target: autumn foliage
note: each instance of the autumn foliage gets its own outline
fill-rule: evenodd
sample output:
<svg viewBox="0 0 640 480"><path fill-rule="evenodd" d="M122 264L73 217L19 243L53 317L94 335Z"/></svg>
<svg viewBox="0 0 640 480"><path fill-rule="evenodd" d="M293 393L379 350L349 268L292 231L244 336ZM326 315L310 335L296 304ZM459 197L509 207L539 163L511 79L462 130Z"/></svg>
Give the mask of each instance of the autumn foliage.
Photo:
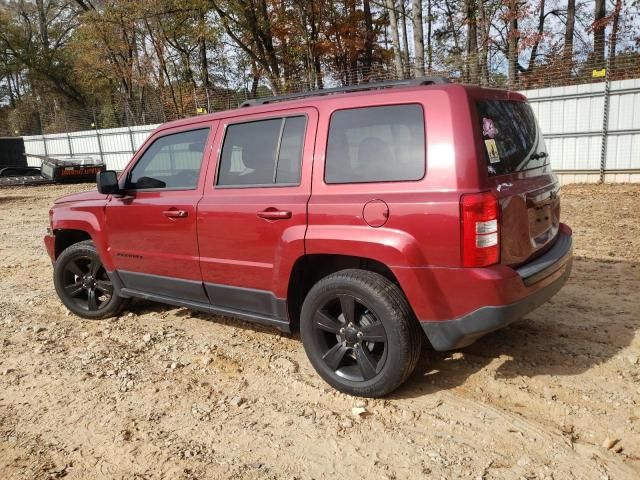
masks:
<svg viewBox="0 0 640 480"><path fill-rule="evenodd" d="M638 0L564 0L199 0L0 0L0 135L66 131L154 123L233 107L246 98L413 76L444 75L458 81L520 89L603 80L591 72L607 68L607 79L640 77Z"/></svg>

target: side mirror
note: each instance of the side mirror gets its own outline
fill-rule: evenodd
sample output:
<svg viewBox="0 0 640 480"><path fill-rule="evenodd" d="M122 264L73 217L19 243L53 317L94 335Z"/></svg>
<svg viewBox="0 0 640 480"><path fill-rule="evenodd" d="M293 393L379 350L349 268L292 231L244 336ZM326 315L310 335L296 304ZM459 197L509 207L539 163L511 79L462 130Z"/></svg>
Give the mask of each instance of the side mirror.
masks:
<svg viewBox="0 0 640 480"><path fill-rule="evenodd" d="M104 194L115 194L119 193L119 189L117 173L114 171L102 171L97 174L97 188L99 193Z"/></svg>

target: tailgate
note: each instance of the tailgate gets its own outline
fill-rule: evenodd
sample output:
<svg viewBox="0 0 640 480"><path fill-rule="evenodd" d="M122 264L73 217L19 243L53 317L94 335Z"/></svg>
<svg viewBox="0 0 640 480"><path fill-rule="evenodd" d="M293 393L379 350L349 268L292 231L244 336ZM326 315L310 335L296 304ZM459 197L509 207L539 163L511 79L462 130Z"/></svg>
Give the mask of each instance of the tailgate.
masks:
<svg viewBox="0 0 640 480"><path fill-rule="evenodd" d="M480 99L476 103L482 136L489 184L501 205L500 222L501 263L508 265L519 265L538 257L551 247L558 234L560 222L559 184L551 169L545 143L531 107L524 101L488 99Z"/></svg>

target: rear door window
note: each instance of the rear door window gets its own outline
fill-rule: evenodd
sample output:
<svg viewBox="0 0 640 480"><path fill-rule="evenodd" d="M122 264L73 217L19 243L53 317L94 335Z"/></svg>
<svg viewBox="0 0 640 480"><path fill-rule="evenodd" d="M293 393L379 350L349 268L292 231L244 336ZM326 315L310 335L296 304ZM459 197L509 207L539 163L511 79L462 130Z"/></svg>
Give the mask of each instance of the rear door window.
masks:
<svg viewBox="0 0 640 480"><path fill-rule="evenodd" d="M225 135L218 174L217 185L227 187L293 185L299 184L303 145L306 126L306 116L294 116L290 117L275 118L228 125Z"/></svg>
<svg viewBox="0 0 640 480"><path fill-rule="evenodd" d="M411 104L350 109L337 111L331 117L325 167L325 182L329 184L420 180L425 175L425 133L423 108L419 105Z"/></svg>
<svg viewBox="0 0 640 480"><path fill-rule="evenodd" d="M484 154L490 176L506 174L536 168L548 163L549 158L533 112L529 104L524 102L493 100L483 100L476 103L482 135Z"/></svg>

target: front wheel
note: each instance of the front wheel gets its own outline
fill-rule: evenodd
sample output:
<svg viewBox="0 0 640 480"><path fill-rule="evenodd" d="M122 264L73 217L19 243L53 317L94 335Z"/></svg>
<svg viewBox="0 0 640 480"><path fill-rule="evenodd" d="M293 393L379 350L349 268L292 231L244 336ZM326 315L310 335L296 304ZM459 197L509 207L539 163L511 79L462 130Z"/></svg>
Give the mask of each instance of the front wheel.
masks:
<svg viewBox="0 0 640 480"><path fill-rule="evenodd" d="M382 275L368 271L351 269L340 271L324 278L311 289L304 301L301 314L301 335L304 347L310 362L322 378L335 388L347 394L368 397L381 397L391 392L404 382L413 371L419 359L423 334L400 288Z"/></svg>
<svg viewBox="0 0 640 480"><path fill-rule="evenodd" d="M54 283L56 291L64 305L72 312L81 317L91 319L102 319L117 315L125 306L127 300L118 296L110 279L100 259L95 246L92 241L84 241L72 245L63 251L57 259L54 268Z"/></svg>

